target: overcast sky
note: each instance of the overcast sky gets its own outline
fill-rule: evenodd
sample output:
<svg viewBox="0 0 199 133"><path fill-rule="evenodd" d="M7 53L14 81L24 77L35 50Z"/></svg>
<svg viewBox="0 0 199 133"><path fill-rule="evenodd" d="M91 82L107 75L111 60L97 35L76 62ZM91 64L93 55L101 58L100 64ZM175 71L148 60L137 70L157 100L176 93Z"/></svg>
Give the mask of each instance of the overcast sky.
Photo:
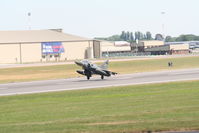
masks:
<svg viewBox="0 0 199 133"><path fill-rule="evenodd" d="M122 30L129 31L139 31L143 32L150 31L154 34L159 33L163 33L166 35L177 36L181 34L194 34L199 35L199 0L0 0L0 30L28 30L30 25L32 30L44 29L61 28L67 33L73 34L81 36L93 38L94 37L105 37L110 36L114 34L120 34ZM28 12L31 12L31 16L28 18ZM164 28L161 26L164 25Z"/></svg>

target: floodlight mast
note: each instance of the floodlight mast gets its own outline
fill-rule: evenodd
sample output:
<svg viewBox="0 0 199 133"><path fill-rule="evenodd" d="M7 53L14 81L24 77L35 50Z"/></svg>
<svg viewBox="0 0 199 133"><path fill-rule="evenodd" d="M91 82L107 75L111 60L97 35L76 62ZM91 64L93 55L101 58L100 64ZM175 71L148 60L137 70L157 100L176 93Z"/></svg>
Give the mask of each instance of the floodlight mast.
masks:
<svg viewBox="0 0 199 133"><path fill-rule="evenodd" d="M28 14L28 30L31 30L31 12L28 12L27 16Z"/></svg>
<svg viewBox="0 0 199 133"><path fill-rule="evenodd" d="M163 11L161 12L162 18L162 32L163 40L165 43L165 28L164 19L164 15L167 13Z"/></svg>

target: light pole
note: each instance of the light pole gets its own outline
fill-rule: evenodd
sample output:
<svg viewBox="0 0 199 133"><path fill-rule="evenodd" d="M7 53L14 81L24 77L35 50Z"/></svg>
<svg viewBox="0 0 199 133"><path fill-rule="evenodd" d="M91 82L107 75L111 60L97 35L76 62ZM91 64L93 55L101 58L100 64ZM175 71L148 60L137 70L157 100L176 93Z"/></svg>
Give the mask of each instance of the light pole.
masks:
<svg viewBox="0 0 199 133"><path fill-rule="evenodd" d="M165 32L164 29L165 31L164 18L165 12L163 11L161 12L162 18L162 33L164 43L165 41Z"/></svg>
<svg viewBox="0 0 199 133"><path fill-rule="evenodd" d="M28 12L27 16L28 14L28 29L31 30L31 12Z"/></svg>

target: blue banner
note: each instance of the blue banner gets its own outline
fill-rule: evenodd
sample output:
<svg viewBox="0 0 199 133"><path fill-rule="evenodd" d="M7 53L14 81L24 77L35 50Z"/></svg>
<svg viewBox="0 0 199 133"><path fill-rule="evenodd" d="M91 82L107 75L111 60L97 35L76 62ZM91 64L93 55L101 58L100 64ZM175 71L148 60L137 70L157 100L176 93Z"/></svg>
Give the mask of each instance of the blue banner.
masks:
<svg viewBox="0 0 199 133"><path fill-rule="evenodd" d="M64 53L64 47L63 47L61 42L44 42L40 43L42 44L42 54L53 54Z"/></svg>

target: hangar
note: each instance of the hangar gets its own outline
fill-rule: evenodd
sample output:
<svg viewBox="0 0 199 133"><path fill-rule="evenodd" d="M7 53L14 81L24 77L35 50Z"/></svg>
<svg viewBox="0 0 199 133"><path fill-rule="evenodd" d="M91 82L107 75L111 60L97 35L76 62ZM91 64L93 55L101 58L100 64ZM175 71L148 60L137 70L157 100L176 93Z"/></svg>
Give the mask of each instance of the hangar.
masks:
<svg viewBox="0 0 199 133"><path fill-rule="evenodd" d="M185 43L177 43L175 44L171 43L167 42L169 43L164 43L164 41L152 40L150 41L139 41L139 43L137 44L133 44L132 46L132 50L153 55L157 55L172 54L170 55L175 54L188 54L189 52L189 44Z"/></svg>
<svg viewBox="0 0 199 133"><path fill-rule="evenodd" d="M100 58L101 55L100 50L100 42L96 40L91 39L77 36L69 34L63 33L61 29L51 29L49 30L37 30L15 31L0 31L0 63L20 63L37 62L60 61L61 61L90 58Z"/></svg>
<svg viewBox="0 0 199 133"><path fill-rule="evenodd" d="M156 47L164 45L164 42L162 41L155 40L152 40L148 41L139 41L137 45L137 43L133 43L131 47L132 47L132 51L143 52L145 52L145 49L148 48L152 47Z"/></svg>
<svg viewBox="0 0 199 133"><path fill-rule="evenodd" d="M158 46L154 47L146 48L145 51L148 52L149 52L153 55L158 55L171 54L169 55L178 54L188 54L189 52L189 45L187 44L183 44L177 45L173 44L169 44L167 45Z"/></svg>
<svg viewBox="0 0 199 133"><path fill-rule="evenodd" d="M114 42L108 41L102 41L100 42L101 48L101 53L102 57L113 57L120 56L124 56L132 52L131 51L130 43L129 43L125 41L118 41Z"/></svg>

